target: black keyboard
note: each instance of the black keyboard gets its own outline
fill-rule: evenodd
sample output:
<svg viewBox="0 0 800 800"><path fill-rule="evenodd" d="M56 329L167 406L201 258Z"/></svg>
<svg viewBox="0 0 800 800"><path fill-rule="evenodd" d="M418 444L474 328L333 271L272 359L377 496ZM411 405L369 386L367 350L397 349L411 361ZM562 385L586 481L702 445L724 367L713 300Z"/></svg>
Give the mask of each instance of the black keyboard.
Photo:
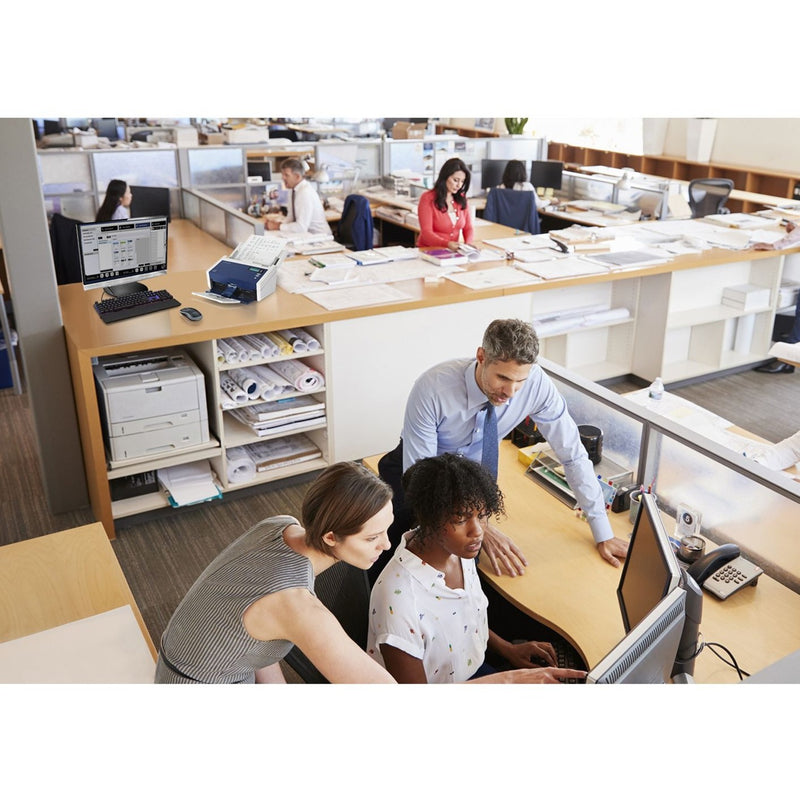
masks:
<svg viewBox="0 0 800 800"><path fill-rule="evenodd" d="M552 643L556 654L556 662L558 667L579 670L585 670L586 666L581 657L572 645L564 639L556 638ZM569 678L562 681L566 683L585 683L584 679Z"/></svg>
<svg viewBox="0 0 800 800"><path fill-rule="evenodd" d="M147 290L99 301L94 304L95 309L102 320L107 323L126 319L163 310L174 308L182 305L167 290Z"/></svg>

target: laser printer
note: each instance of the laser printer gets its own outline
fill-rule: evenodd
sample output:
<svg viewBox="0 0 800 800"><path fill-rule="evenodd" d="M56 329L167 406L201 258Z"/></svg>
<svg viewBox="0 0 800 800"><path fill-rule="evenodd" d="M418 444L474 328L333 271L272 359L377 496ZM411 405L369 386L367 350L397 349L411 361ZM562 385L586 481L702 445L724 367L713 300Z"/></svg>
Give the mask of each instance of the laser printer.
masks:
<svg viewBox="0 0 800 800"><path fill-rule="evenodd" d="M274 292L277 286L278 268L279 264L264 266L247 263L230 258L221 258L207 273L209 287L208 294L213 294L247 303L261 300Z"/></svg>
<svg viewBox="0 0 800 800"><path fill-rule="evenodd" d="M100 410L111 466L133 459L161 456L209 442L208 416L204 375L183 348L174 348L99 358L93 366Z"/></svg>

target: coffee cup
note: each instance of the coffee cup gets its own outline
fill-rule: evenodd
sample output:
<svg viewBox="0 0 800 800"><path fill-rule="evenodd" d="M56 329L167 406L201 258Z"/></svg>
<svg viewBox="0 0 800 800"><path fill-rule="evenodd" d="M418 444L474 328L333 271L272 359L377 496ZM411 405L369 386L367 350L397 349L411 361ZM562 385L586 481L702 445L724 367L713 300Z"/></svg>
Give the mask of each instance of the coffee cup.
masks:
<svg viewBox="0 0 800 800"><path fill-rule="evenodd" d="M595 465L599 463L602 457L603 441L603 432L599 427L591 425L578 425L578 429L581 442L586 450L590 460Z"/></svg>

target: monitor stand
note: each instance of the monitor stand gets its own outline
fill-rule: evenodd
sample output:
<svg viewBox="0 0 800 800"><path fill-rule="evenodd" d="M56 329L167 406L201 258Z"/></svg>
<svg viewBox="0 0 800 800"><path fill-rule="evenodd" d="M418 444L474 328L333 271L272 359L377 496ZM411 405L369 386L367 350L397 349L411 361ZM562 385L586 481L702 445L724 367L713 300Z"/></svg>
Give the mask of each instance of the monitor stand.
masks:
<svg viewBox="0 0 800 800"><path fill-rule="evenodd" d="M110 286L105 287L105 292L113 297L122 297L139 292L148 291L148 287L144 284L139 282L133 281L133 282Z"/></svg>

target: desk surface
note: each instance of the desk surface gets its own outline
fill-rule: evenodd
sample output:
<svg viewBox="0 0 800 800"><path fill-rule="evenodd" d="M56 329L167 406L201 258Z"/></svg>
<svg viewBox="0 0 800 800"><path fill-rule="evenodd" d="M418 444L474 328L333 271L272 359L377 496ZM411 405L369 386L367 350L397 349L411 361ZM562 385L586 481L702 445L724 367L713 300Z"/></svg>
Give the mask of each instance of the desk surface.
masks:
<svg viewBox="0 0 800 800"><path fill-rule="evenodd" d="M591 668L625 635L616 592L622 570L611 567L598 556L587 522L577 518L574 512L527 477L516 448L506 440L500 446L500 484L503 489L507 516L497 524L523 551L529 563L524 576L513 578L491 574L481 567L485 579L519 609L565 636L579 651ZM800 648L800 631L795 621L800 618L800 596L763 574L756 587L748 587L722 602L705 592L701 632L704 642L718 642L732 651L742 669L752 674ZM694 673L697 683L738 683L738 674L706 649L697 659ZM633 528L626 513L608 515L615 535L627 540ZM375 471L379 456L364 460ZM671 534L671 524L667 519L667 529Z"/></svg>
<svg viewBox="0 0 800 800"><path fill-rule="evenodd" d="M128 605L132 610L148 647L155 661L156 651L143 619L104 529L100 522L27 540L0 547L0 642L5 642Z"/></svg>
<svg viewBox="0 0 800 800"><path fill-rule="evenodd" d="M526 575L516 578L500 577L484 572L485 577L509 600L527 613L557 630L575 644L591 668L622 638L624 632L616 592L621 572L605 563L597 553L587 524L565 505L536 485L525 474L525 466L517 459L517 450L508 441L501 444L500 482L505 494L507 517L498 524L521 547L528 561ZM763 574L756 587L747 587L723 602L704 592L703 620L700 629L704 642L718 642L732 651L741 668L752 674L800 648L800 596ZM695 679L701 683L729 683L738 681L737 673L706 649L696 660ZM627 513L612 514L608 515L616 536L627 539L632 529ZM671 534L671 524L668 520L667 529Z"/></svg>

